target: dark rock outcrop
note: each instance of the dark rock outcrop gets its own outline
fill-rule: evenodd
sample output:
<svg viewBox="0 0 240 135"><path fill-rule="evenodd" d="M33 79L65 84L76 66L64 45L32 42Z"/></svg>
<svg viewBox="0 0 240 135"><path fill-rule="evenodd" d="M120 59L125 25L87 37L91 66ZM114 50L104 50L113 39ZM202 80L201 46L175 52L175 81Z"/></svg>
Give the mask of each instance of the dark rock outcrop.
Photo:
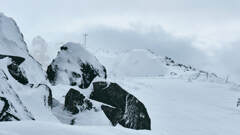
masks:
<svg viewBox="0 0 240 135"><path fill-rule="evenodd" d="M24 73L19 67L16 63L13 63L7 66L9 72L15 80L16 80L20 83L24 85L28 84L28 80L24 74Z"/></svg>
<svg viewBox="0 0 240 135"><path fill-rule="evenodd" d="M5 55L1 55L0 53L0 59L6 58L6 57L11 59L12 63L7 66L9 72L15 80L16 80L20 83L25 85L28 84L28 80L24 74L24 73L19 67L19 65L23 62L24 62L25 59L21 57L15 56Z"/></svg>
<svg viewBox="0 0 240 135"><path fill-rule="evenodd" d="M74 86L78 86L83 89L88 88L94 78L98 76L104 78L108 77L107 76L106 70L104 66L100 64L96 57L94 56L79 44L71 43L67 43L61 47L59 52L57 56L48 67L47 70L47 77L49 80L51 84L55 85L59 83Z"/></svg>
<svg viewBox="0 0 240 135"><path fill-rule="evenodd" d="M51 84L55 85L55 83L56 81L58 68L57 65L52 66L54 65L49 65L47 69L47 77Z"/></svg>
<svg viewBox="0 0 240 135"><path fill-rule="evenodd" d="M18 56L4 55L0 54L0 59L6 58L7 57L12 59L12 61L18 65L19 65L26 60L25 59L25 58L20 57Z"/></svg>
<svg viewBox="0 0 240 135"><path fill-rule="evenodd" d="M0 69L0 121L18 121L23 119L26 120L34 120L33 116L23 104L21 100L17 94L13 89L12 85L10 85L8 81L9 79L9 78L3 69Z"/></svg>
<svg viewBox="0 0 240 135"><path fill-rule="evenodd" d="M3 104L2 108L0 108L0 121L19 121L20 119L15 116L7 111L9 111L10 104L9 104L7 99L4 97L0 97L0 104Z"/></svg>
<svg viewBox="0 0 240 135"><path fill-rule="evenodd" d="M89 110L93 109L93 105L91 101L86 98L85 97L85 96L78 91L74 89L70 89L65 97L65 101L64 108L65 109L72 113L72 114L76 114L83 111L88 110Z"/></svg>
<svg viewBox="0 0 240 135"><path fill-rule="evenodd" d="M140 102L137 98L130 94L119 86L119 85L115 83L111 83L109 84L106 82L94 82L93 85L93 91L90 96L90 99L95 100L109 105L111 106L102 105L102 109L114 126L118 123L124 127L134 129L145 129L150 130L151 128L151 121L146 109L143 103Z"/></svg>
<svg viewBox="0 0 240 135"><path fill-rule="evenodd" d="M100 74L96 71L98 70L95 70L93 66L87 63L84 64L83 62L81 65L82 77L82 82L79 86L81 88L87 88L95 77L99 75ZM77 78L81 77L80 75L78 76L76 76L72 75L73 80L72 78L73 81L75 79L73 78ZM105 71L105 69L103 66L103 71ZM72 81L75 83L77 82Z"/></svg>
<svg viewBox="0 0 240 135"><path fill-rule="evenodd" d="M0 121L18 121L24 119L34 120L33 116L32 115L23 104L22 102L16 93L12 90L10 85L9 87L5 89L6 88L0 89ZM1 83L0 86L1 88Z"/></svg>
<svg viewBox="0 0 240 135"><path fill-rule="evenodd" d="M102 105L101 108L107 117L111 122L113 126L116 126L122 118L122 117L124 113L121 109L110 107L111 106Z"/></svg>

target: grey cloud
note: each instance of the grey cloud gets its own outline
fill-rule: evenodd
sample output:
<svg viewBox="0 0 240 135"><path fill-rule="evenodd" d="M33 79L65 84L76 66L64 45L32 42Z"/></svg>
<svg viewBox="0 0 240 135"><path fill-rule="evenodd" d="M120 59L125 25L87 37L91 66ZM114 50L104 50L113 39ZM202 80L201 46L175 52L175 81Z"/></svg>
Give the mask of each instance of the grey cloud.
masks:
<svg viewBox="0 0 240 135"><path fill-rule="evenodd" d="M119 50L140 49L150 49L156 53L162 56L166 56L174 58L176 61L191 65L194 65L198 67L203 65L207 63L206 54L192 45L194 39L186 38L178 38L170 34L163 30L160 26L156 27L146 28L149 31L141 31L140 28L145 26L137 25L130 29L121 30L110 27L102 26L94 27L86 30L89 35L87 42L87 45L92 48L118 49ZM70 40L78 38L80 42L82 35L81 31L80 32L72 33L63 37L67 40Z"/></svg>
<svg viewBox="0 0 240 135"><path fill-rule="evenodd" d="M29 41L35 33L49 36L57 34L63 28L67 25L71 25L71 22L78 20L86 22L96 21L96 23L102 19L111 19L111 17L120 18L124 16L125 17L122 21L128 23L134 20L140 21L147 24L150 23L162 24L169 27L170 29L174 29L180 27L183 32L185 28L191 29L197 27L204 27L209 28L216 23L219 24L225 25L225 23L235 21L239 22L238 18L238 14L240 11L240 0L203 0L199 1L187 0L131 0L123 0L119 1L113 0L60 0L40 0L42 1L24 0L19 1L13 0L7 0L5 1L1 1L0 7L1 11L6 13L6 14L15 18ZM92 20L92 18L97 18L97 20ZM198 34L198 31L194 32Z"/></svg>
<svg viewBox="0 0 240 135"><path fill-rule="evenodd" d="M239 61L240 55L239 51L240 49L240 41L237 41L228 46L223 48L216 53L216 56L215 56L219 64L223 70L232 77L232 79L236 80L240 82L240 65Z"/></svg>
<svg viewBox="0 0 240 135"><path fill-rule="evenodd" d="M197 0L137 0L60 0L43 0L39 1L27 0L6 0L1 2L0 8L5 14L12 17L16 20L27 40L30 41L34 36L39 35L43 36L46 40L52 42L63 39L66 41L77 41L81 40L83 32L88 31L89 35L89 45L98 47L119 48L148 48L153 50L161 55L166 55L174 58L183 63L195 65L200 68L205 65L210 66L213 70L222 68L228 72L235 74L239 74L239 64L236 62L239 57L238 52L239 48L236 41L234 49L223 49L215 52L215 56L206 58L205 52L203 52L193 46L192 43L195 39L187 38L178 38L173 36L164 30L172 31L172 33L183 34L187 33L191 36L203 36L203 39L214 40L218 40L218 42L223 43L222 40L237 39L240 31L239 22L240 0ZM117 25L122 23L130 26L132 22L142 23L143 25L138 27L161 25L162 27L156 27L146 32L139 31L137 28L131 29L123 29ZM68 33L68 26L71 26L73 30L81 32ZM209 63L209 59L216 61L217 65ZM209 48L215 47L209 43ZM84 27L84 29L79 30L80 27ZM85 22L84 26L81 22Z"/></svg>

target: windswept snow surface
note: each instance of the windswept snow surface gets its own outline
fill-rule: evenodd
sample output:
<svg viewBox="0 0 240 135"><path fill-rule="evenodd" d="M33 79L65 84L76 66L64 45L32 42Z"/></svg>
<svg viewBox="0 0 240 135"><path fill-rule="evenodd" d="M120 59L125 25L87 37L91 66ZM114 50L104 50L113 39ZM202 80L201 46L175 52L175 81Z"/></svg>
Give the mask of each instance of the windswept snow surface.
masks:
<svg viewBox="0 0 240 135"><path fill-rule="evenodd" d="M58 134L58 135L65 134L85 134L83 135L102 134L107 135L122 134L126 135L131 134L140 135L138 134L157 135L239 135L240 133L239 127L240 115L240 111L236 106L237 99L240 91L239 88L232 88L230 85L205 82L188 82L184 80L158 77L148 77L140 78L135 77L133 78L127 78L115 79L115 82L119 83L122 87L142 101L145 105L151 118L152 126L152 131L147 131L143 130L139 131L124 129L120 126L115 127L110 127L106 125L102 126L87 125L81 126L71 126L51 123L17 122L11 123L8 122L0 123L0 128L5 130L0 130L3 135L30 135L38 133L47 135Z"/></svg>
<svg viewBox="0 0 240 135"><path fill-rule="evenodd" d="M239 88L234 88L230 85L205 82L189 82L182 80L178 79L160 78L127 78L121 81L115 80L127 89L132 90L128 92L130 92L142 101L145 105L148 111L151 118L152 126L152 134L177 135L240 135L239 125L240 117L240 112L236 105L237 98L239 97Z"/></svg>
<svg viewBox="0 0 240 135"><path fill-rule="evenodd" d="M23 122L12 122L0 123L0 128L5 130L0 130L0 135L149 135L150 131L138 131L124 128L120 127L116 128L107 126L80 126L82 127L76 126L72 126L68 125L51 123L47 122L34 122L27 121Z"/></svg>

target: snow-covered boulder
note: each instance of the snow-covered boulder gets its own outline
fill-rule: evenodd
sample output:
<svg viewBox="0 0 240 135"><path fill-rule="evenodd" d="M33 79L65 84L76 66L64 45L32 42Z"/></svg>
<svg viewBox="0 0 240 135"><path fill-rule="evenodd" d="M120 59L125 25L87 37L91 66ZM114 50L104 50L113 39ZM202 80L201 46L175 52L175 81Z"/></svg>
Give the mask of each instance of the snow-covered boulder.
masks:
<svg viewBox="0 0 240 135"><path fill-rule="evenodd" d="M27 108L23 104L16 92L14 90L12 85L8 83L9 77L1 67L0 68L0 121L4 121L23 120L32 120L34 119L32 115ZM1 66L5 63L0 58L0 62ZM5 59L5 61L6 63L7 59Z"/></svg>
<svg viewBox="0 0 240 135"><path fill-rule="evenodd" d="M90 99L98 101L103 103L107 105L105 105L100 106L108 118L112 123L112 125L117 125L118 123L124 127L128 128L137 129L146 129L150 130L151 128L151 121L146 109L143 103L142 103L134 96L129 93L123 89L117 84L116 83L98 82L94 82L93 85L93 91L90 96ZM110 106L105 106L108 105Z"/></svg>
<svg viewBox="0 0 240 135"><path fill-rule="evenodd" d="M44 71L42 69L41 65L30 55L29 54L26 43L25 43L23 35L20 31L19 28L16 23L13 19L5 16L6 15L0 14L0 53L1 55L5 55L16 56L24 58L26 60L19 66L24 70L27 80L28 78L29 83L37 84L38 83L44 82L46 79L46 75Z"/></svg>
<svg viewBox="0 0 240 135"><path fill-rule="evenodd" d="M35 120L33 119L42 120L57 120L53 115L51 112L52 100L52 93L50 88L45 84L29 84L27 85L23 84L16 79L16 77L11 74L9 68L8 70L8 65L13 65L11 64L15 62L10 58L7 57L3 59L0 59L0 95L2 103L2 113L0 117L5 121L10 120ZM16 74L17 77L21 76L20 71L19 74Z"/></svg>
<svg viewBox="0 0 240 135"><path fill-rule="evenodd" d="M81 88L87 88L91 83L93 79L97 76L104 78L108 77L107 76L106 70L104 66L100 64L96 57L94 56L85 49L79 44L69 42L69 43L64 44L60 49L62 50L59 51L57 56L48 67L47 72L47 76L49 80L53 85L60 84L65 84L73 86L77 85Z"/></svg>
<svg viewBox="0 0 240 135"><path fill-rule="evenodd" d="M46 73L42 70L41 66L29 53L25 42L23 36L18 27L13 19L0 14L0 95L1 99L0 112L2 112L0 116L2 120L40 120L47 120L58 121L53 115L51 111L52 95L50 88L47 86L48 82L46 78Z"/></svg>
<svg viewBox="0 0 240 135"><path fill-rule="evenodd" d="M65 97L65 101L64 108L69 111L73 113L71 114L76 114L85 110L89 110L93 109L93 105L91 101L89 100L82 94L78 91L74 89L71 88L68 92L66 96Z"/></svg>
<svg viewBox="0 0 240 135"><path fill-rule="evenodd" d="M110 126L110 123L108 119L105 115L101 108L102 103L89 99L89 93L92 91L88 91L91 89L77 89L77 87L73 88L72 89L69 85L67 91L64 92L64 90L60 91L58 90L62 88L62 85L58 86L60 85L56 86L57 89L54 88L55 86L52 88L56 89L52 91L58 91L57 97L56 94L54 98L53 99L53 107L52 111L55 116L57 117L57 119L63 123L71 125L81 125L79 126L85 125L92 126L101 125Z"/></svg>
<svg viewBox="0 0 240 135"><path fill-rule="evenodd" d="M1 45L1 47L7 47L6 50L7 48L9 49L4 51L11 51L12 47L14 48L15 52L17 52L15 48L15 46L17 46L19 50L20 49L24 51L27 51L27 47L25 41L23 40L23 36L20 31L19 28L16 23L12 18L7 17L2 13L0 13L0 43L9 43L5 45Z"/></svg>

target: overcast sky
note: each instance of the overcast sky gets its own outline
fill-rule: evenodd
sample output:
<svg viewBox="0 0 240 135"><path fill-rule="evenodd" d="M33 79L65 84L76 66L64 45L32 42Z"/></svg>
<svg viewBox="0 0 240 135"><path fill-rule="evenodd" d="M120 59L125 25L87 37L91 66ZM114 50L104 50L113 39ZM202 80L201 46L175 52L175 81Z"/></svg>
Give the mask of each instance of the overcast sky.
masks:
<svg viewBox="0 0 240 135"><path fill-rule="evenodd" d="M194 65L200 68L218 72L222 74L229 74L233 79L240 80L240 64L239 60L240 56L238 52L240 49L240 19L239 15L240 11L240 0L139 0L49 0L0 0L0 9L5 15L13 17L17 22L27 41L30 43L33 37L40 35L50 43L65 41L72 41L81 42L83 33L86 32L89 34L88 41L89 46L101 48L125 48L129 49L136 48L146 48L151 49L162 55L166 55L185 63Z"/></svg>

